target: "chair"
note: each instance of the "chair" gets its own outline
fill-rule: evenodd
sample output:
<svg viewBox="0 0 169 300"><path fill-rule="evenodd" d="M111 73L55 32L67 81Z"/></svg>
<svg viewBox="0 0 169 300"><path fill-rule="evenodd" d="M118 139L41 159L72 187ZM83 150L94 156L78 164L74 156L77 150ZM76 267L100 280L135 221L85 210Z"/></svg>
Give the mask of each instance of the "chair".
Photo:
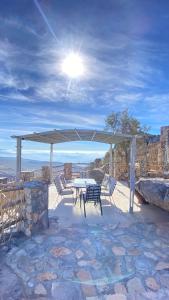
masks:
<svg viewBox="0 0 169 300"><path fill-rule="evenodd" d="M70 195L74 194L73 190L69 189L65 189L63 188L59 177L57 176L54 180L55 185L58 195L62 197L62 196L66 195Z"/></svg>
<svg viewBox="0 0 169 300"><path fill-rule="evenodd" d="M108 196L110 200L111 201L113 193L115 189L117 183L115 179L111 177L109 177L109 180L107 184L107 190L109 191L104 191L106 192L101 193L101 195L106 197Z"/></svg>
<svg viewBox="0 0 169 300"><path fill-rule="evenodd" d="M106 174L105 173L102 183L103 188L106 188L107 189L109 183L110 177L110 175Z"/></svg>
<svg viewBox="0 0 169 300"><path fill-rule="evenodd" d="M99 204L100 206L101 215L103 215L101 200L100 196L101 194L101 186L96 184L97 185L91 185L87 186L86 191L86 193L82 193L80 196L80 207L81 205L81 200L83 199L84 211L84 215L86 218L86 203L89 202L93 202L95 206L96 205Z"/></svg>
<svg viewBox="0 0 169 300"><path fill-rule="evenodd" d="M60 181L64 188L65 189L70 189L71 188L70 183L70 181L67 185L67 183L63 174L59 176Z"/></svg>

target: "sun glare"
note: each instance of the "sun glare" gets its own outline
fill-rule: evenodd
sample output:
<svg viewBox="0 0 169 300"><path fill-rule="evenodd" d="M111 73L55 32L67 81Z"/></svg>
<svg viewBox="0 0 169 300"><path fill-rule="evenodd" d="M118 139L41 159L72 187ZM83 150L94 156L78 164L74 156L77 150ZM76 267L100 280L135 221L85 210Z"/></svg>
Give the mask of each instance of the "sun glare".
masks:
<svg viewBox="0 0 169 300"><path fill-rule="evenodd" d="M84 68L84 63L82 57L77 53L71 52L63 61L61 67L62 72L68 76L68 77L73 78L78 78L83 76L84 74L85 69Z"/></svg>

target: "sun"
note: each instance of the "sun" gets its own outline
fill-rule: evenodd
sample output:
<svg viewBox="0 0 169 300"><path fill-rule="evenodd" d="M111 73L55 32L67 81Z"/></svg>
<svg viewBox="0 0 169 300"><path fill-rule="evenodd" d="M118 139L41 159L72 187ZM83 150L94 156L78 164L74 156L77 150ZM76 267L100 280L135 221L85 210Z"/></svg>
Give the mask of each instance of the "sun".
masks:
<svg viewBox="0 0 169 300"><path fill-rule="evenodd" d="M68 54L62 62L61 67L62 72L66 75L71 78L79 78L83 76L85 72L84 63L83 59L79 54L75 52L72 52Z"/></svg>

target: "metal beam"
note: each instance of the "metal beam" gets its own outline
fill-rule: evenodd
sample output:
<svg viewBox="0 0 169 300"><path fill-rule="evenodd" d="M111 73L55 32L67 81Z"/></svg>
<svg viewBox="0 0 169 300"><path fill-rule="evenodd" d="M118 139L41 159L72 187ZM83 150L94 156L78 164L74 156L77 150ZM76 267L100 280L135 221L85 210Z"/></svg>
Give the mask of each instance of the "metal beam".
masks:
<svg viewBox="0 0 169 300"><path fill-rule="evenodd" d="M113 148L114 152L113 161L113 175L115 179L116 177L116 150L114 146L114 150Z"/></svg>
<svg viewBox="0 0 169 300"><path fill-rule="evenodd" d="M48 143L58 143L74 141L75 139L74 135L79 137L83 140L91 140L91 136L92 136L92 140L99 142L110 144L115 144L120 142L124 140L129 140L129 142L132 138L132 136L131 135L119 134L115 134L108 132L104 131L92 130L77 129L73 130L72 129L58 130L54 129L56 130L38 133L30 134L19 136L13 136L11 137L15 138L19 137L26 140L41 142Z"/></svg>
<svg viewBox="0 0 169 300"><path fill-rule="evenodd" d="M53 183L53 144L50 144L50 183Z"/></svg>
<svg viewBox="0 0 169 300"><path fill-rule="evenodd" d="M136 152L136 137L134 136L131 141L130 144L130 195L129 212L132 213L133 213L134 198L135 192L135 168Z"/></svg>
<svg viewBox="0 0 169 300"><path fill-rule="evenodd" d="M16 152L16 176L17 180L20 180L21 178L21 155L22 143L22 139L19 137L17 137L16 142L17 142L16 149L17 147Z"/></svg>
<svg viewBox="0 0 169 300"><path fill-rule="evenodd" d="M113 164L112 151L112 144L110 144L109 155L109 175L112 176L112 175L113 171L112 173L113 169Z"/></svg>
<svg viewBox="0 0 169 300"><path fill-rule="evenodd" d="M92 142L95 137L97 132L95 130L92 136L91 140Z"/></svg>
<svg viewBox="0 0 169 300"><path fill-rule="evenodd" d="M83 140L82 139L78 131L77 130L76 128L75 130L77 137L78 135L79 140Z"/></svg>

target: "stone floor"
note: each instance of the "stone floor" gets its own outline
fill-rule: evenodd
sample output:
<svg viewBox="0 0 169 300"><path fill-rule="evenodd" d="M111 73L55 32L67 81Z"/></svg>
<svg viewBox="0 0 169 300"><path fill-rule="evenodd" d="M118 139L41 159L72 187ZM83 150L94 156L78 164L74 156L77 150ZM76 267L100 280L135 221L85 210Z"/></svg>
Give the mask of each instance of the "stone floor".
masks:
<svg viewBox="0 0 169 300"><path fill-rule="evenodd" d="M136 212L133 216L127 213L127 199L119 196L118 206L116 196L124 191L118 185L120 192L116 191L113 204L107 200L103 200L103 207L104 217L101 217L97 208L87 207L87 218L85 219L78 203L74 206L73 199L65 198L60 202L54 201L54 187L50 192L51 199L50 204L50 226L48 230L36 234L29 239L22 236L13 240L10 245L2 248L0 254L0 300L52 299L61 300L120 300L169 299L169 225L168 214L157 208L153 214L150 206L140 207L136 201ZM147 213L142 213L143 209Z"/></svg>

